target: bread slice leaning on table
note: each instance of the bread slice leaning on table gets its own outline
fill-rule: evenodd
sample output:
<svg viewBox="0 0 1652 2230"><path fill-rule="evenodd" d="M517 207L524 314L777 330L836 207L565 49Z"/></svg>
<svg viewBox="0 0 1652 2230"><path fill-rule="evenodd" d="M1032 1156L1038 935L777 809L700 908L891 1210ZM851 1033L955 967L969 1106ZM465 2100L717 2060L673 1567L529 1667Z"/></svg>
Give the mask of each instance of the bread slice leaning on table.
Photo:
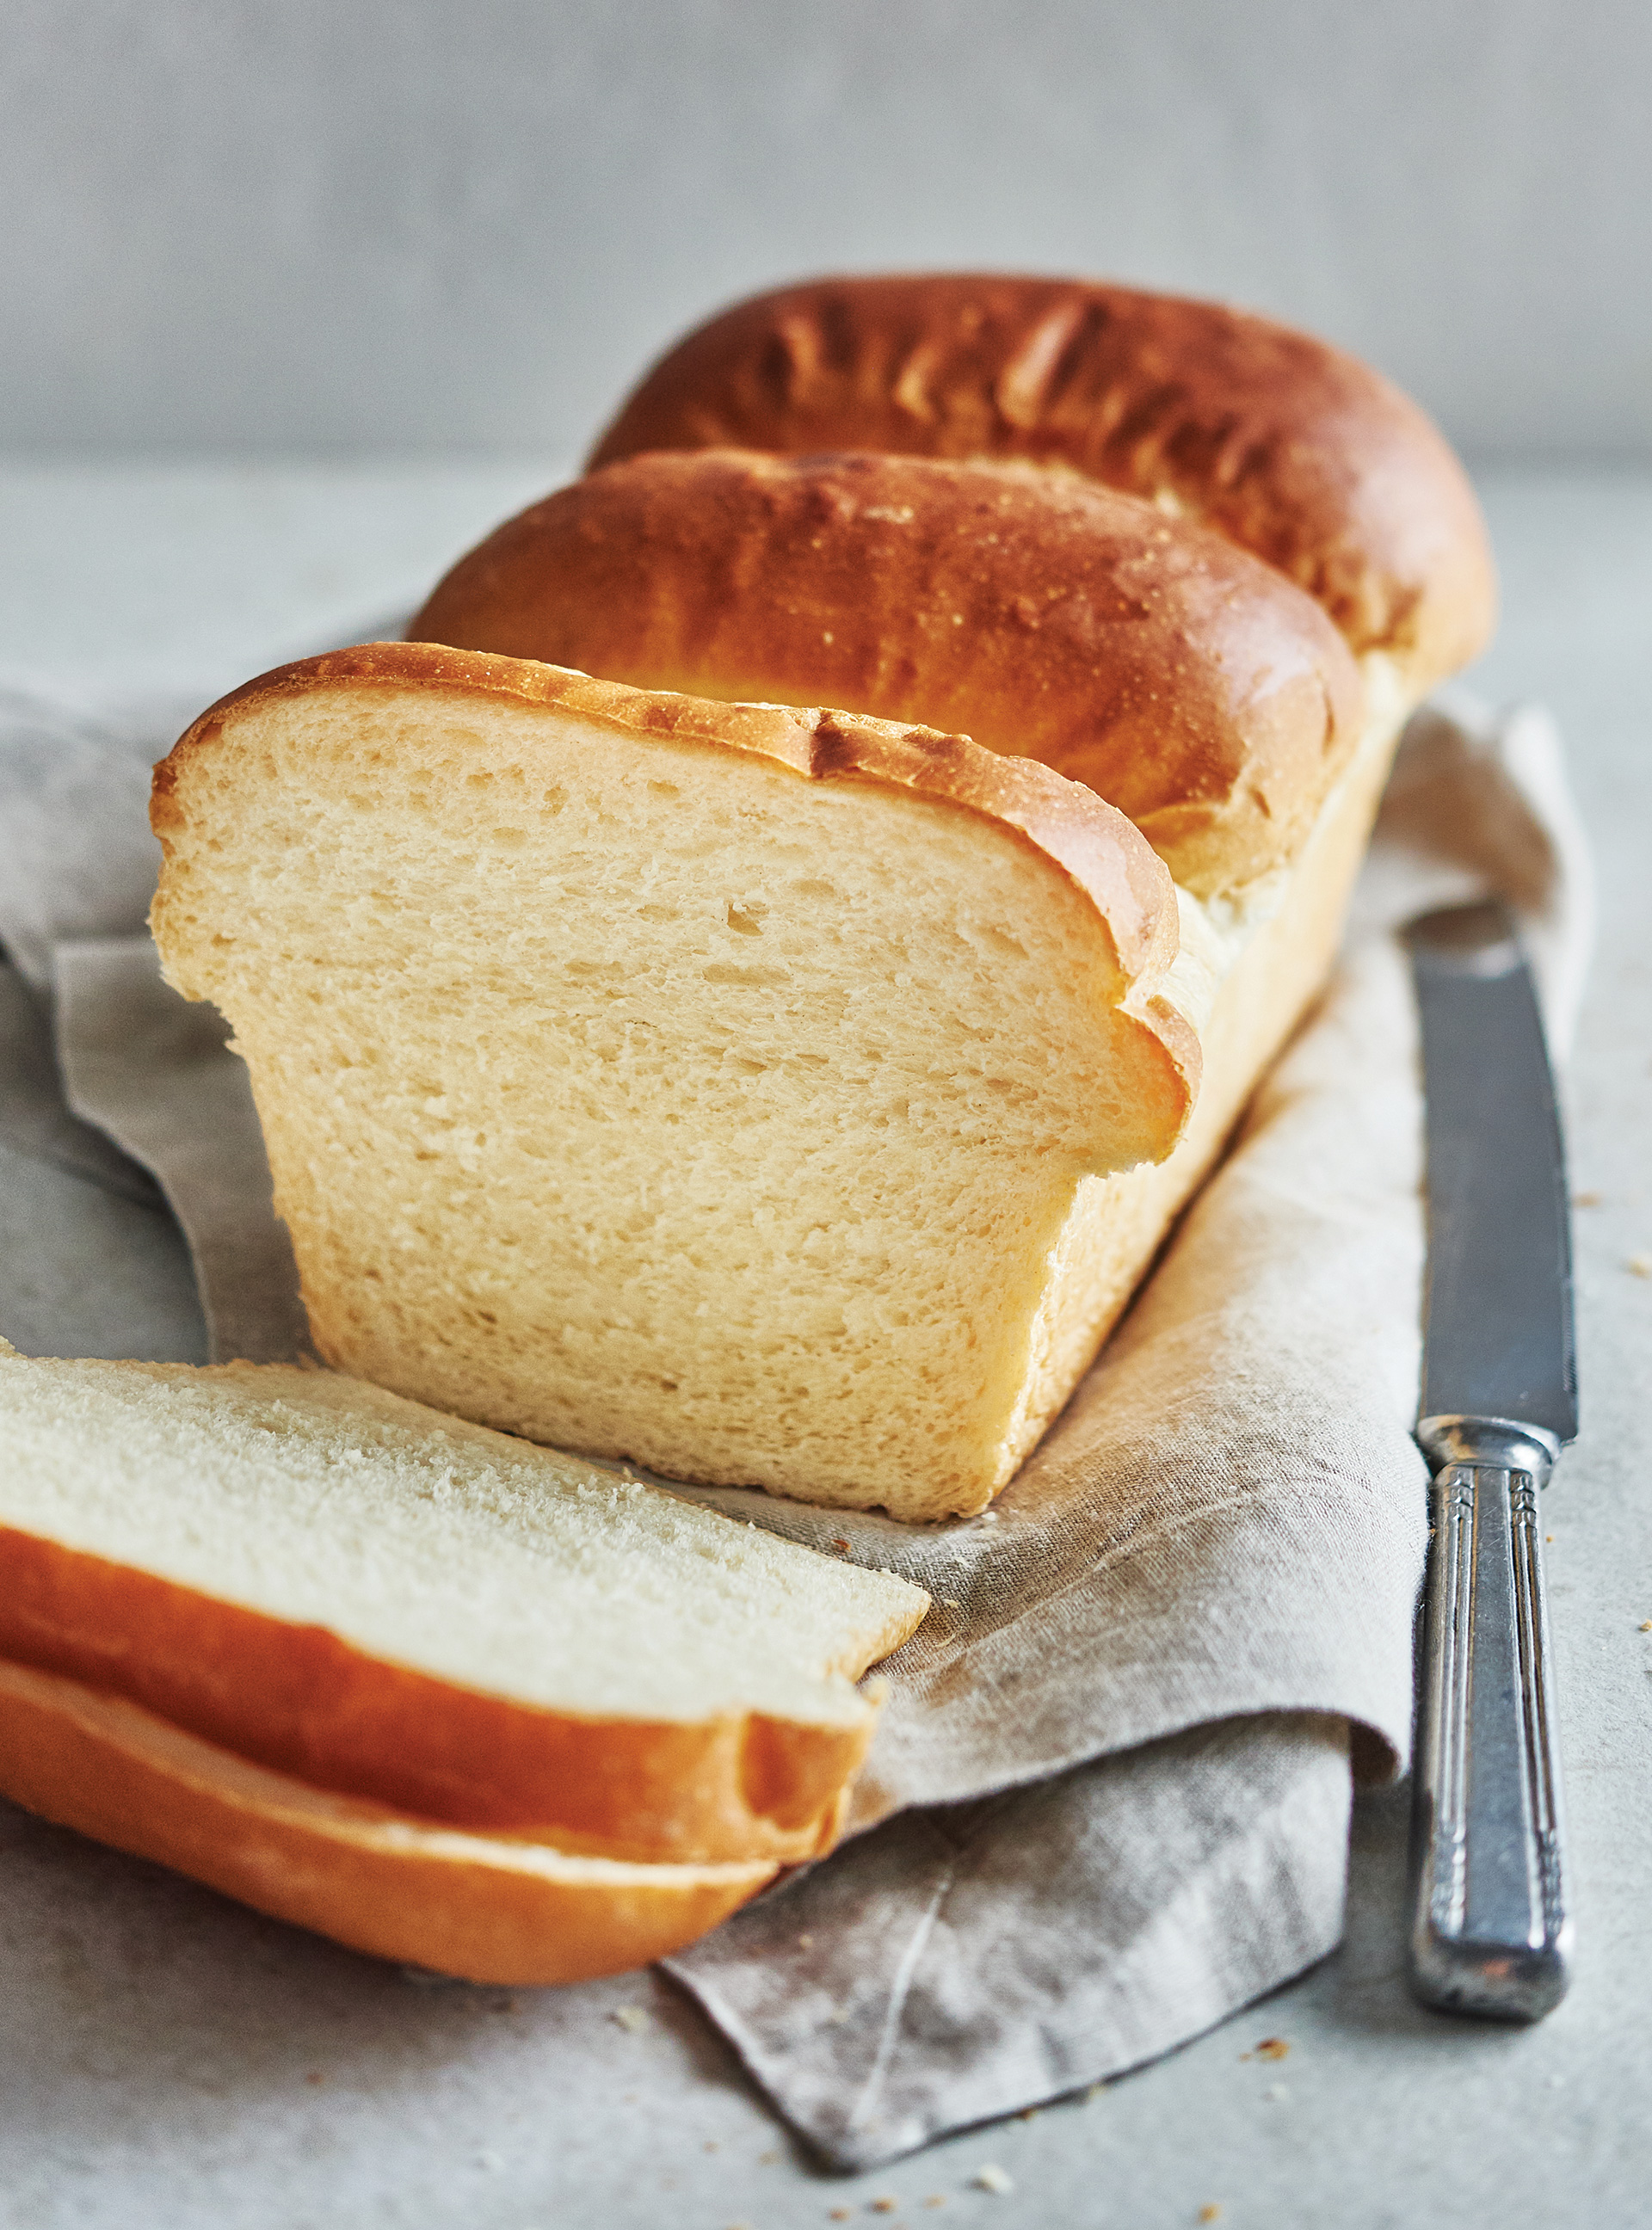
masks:
<svg viewBox="0 0 1652 2230"><path fill-rule="evenodd" d="M362 1949L484 1980L549 1982L623 1969L691 1940L793 1860L829 1848L876 1714L851 1683L916 1628L928 1598L894 1576L839 1563L670 1495L320 1370L28 1360L0 1347L0 1789L38 1812Z"/></svg>
<svg viewBox="0 0 1652 2230"><path fill-rule="evenodd" d="M733 706L630 688L539 665L415 644L373 646L282 669L212 707L158 769L152 816L166 856L152 920L170 981L226 1013L246 1058L318 1350L340 1369L538 1440L636 1460L687 1480L745 1484L920 1518L981 1508L1012 1473L1071 1385L1059 1344L1074 1211L1094 1178L1171 1152L1197 1087L1196 1035L1165 992L1178 941L1171 877L1131 821L1074 781L953 737L840 713Z"/></svg>

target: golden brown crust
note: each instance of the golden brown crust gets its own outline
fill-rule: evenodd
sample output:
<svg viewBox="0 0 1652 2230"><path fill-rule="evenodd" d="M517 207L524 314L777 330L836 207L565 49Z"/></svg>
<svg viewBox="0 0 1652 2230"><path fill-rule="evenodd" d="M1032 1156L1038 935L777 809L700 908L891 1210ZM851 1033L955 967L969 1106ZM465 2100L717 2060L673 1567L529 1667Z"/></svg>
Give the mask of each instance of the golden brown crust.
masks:
<svg viewBox="0 0 1652 2230"><path fill-rule="evenodd" d="M568 1857L538 1845L455 1833L374 1805L318 1791L181 1731L125 1699L33 1669L0 1663L0 1791L38 1814L133 1854L167 1865L270 1915L319 1931L368 1953L481 1982L525 1985L571 1982L625 1970L665 1956L707 1931L773 1878L771 1862L706 1867L636 1866Z"/></svg>
<svg viewBox="0 0 1652 2230"><path fill-rule="evenodd" d="M1287 574L1322 604L1355 650L1382 649L1396 659L1415 698L1475 654L1491 633L1496 592L1483 521L1464 473L1436 429L1399 390L1370 368L1313 338L1227 306L1073 280L983 274L819 280L746 300L693 332L647 374L592 452L593 469L644 450L740 447L795 453L860 448L943 457L1016 457L1061 464L1199 519Z"/></svg>
<svg viewBox="0 0 1652 2230"><path fill-rule="evenodd" d="M1248 882L1292 857L1358 737L1362 690L1351 654L1320 609L1274 570L1225 540L1094 484L1030 467L863 454L790 459L721 450L647 455L593 474L510 520L450 571L409 629L414 638L543 661L636 685L708 697L817 705L963 732L996 752L1036 759L1096 791L1139 827L1182 883L1202 894Z"/></svg>
<svg viewBox="0 0 1652 2230"><path fill-rule="evenodd" d="M124 1696L180 1728L304 1782L475 1831L529 1836L563 1849L648 1862L793 1861L823 1853L836 1840L844 1791L865 1756L875 1720L870 1710L855 1724L807 1725L752 1712L690 1724L578 1718L468 1689L369 1655L320 1627L295 1625L26 1532L0 1527L0 1656Z"/></svg>
<svg viewBox="0 0 1652 2230"><path fill-rule="evenodd" d="M719 703L637 689L544 664L419 642L369 644L293 664L253 680L207 709L155 770L150 822L167 855L184 825L178 788L195 754L212 747L236 709L319 690L433 686L562 710L580 719L678 744L750 752L782 763L810 779L868 781L990 821L1050 860L1090 902L1113 952L1115 995L1140 1025L1144 1135L1143 1158L1170 1150L1197 1089L1197 1037L1154 993L1179 946L1173 885L1164 866L1128 818L1082 787L1029 760L1004 758L963 738L826 710ZM165 874L152 919L165 951L168 884Z"/></svg>

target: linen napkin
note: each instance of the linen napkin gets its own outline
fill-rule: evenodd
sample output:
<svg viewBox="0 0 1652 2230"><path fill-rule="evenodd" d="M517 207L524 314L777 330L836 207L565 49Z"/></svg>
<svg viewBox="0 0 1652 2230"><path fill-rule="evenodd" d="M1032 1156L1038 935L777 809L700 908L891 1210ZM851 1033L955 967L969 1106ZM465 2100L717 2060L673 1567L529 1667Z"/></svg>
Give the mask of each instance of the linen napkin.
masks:
<svg viewBox="0 0 1652 2230"><path fill-rule="evenodd" d="M1229 1157L1189 1212L1133 1309L1049 1437L990 1513L918 1529L737 1490L680 1490L822 1550L908 1574L937 1598L925 1627L885 1668L889 1692L846 1844L668 1964L729 2038L778 2109L833 2162L866 2168L958 2127L1120 2072L1206 2027L1332 1950L1340 1931L1351 1767L1382 1777L1403 1763L1410 1736L1411 1620L1424 1543L1425 1468L1412 1440L1419 1353L1421 1118L1410 989L1392 929L1422 906L1497 888L1520 909L1557 1047L1576 1013L1591 924L1588 863L1552 724L1531 708L1498 720L1459 699L1416 718L1401 751L1343 960L1321 1005L1259 1092ZM15 702L0 728L0 936L51 1020L68 1109L119 1146L107 1182L158 1181L189 1237L216 1355L278 1360L301 1351L303 1324L247 1085L216 1018L166 991L140 920L156 861L141 816L141 767L171 737L140 722L94 725ZM6 1099L0 1119L16 1143L28 1125Z"/></svg>

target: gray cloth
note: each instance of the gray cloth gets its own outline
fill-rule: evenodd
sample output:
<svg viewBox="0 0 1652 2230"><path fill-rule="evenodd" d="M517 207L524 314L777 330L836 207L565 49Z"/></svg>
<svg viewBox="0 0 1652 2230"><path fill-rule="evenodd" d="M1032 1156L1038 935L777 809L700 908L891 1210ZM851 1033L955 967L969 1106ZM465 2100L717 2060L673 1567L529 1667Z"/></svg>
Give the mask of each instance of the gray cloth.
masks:
<svg viewBox="0 0 1652 2230"><path fill-rule="evenodd" d="M1557 1041L1574 1010L1589 933L1587 860L1565 790L1558 741L1540 713L1488 723L1463 706L1412 723L1343 964L1321 1008L1259 1092L1230 1157L1191 1210L1133 1310L1050 1435L989 1514L919 1529L727 1490L699 1498L825 1550L904 1571L931 1589L937 1608L886 1670L890 1694L843 1851L784 1884L671 1964L791 2121L839 2165L865 2167L958 2126L1115 2072L1207 2027L1330 1950L1339 1935L1350 1761L1379 1776L1402 1763L1409 1740L1411 1619L1423 1547L1424 1468L1413 1442L1423 1240L1414 1015L1393 926L1416 909L1494 884L1520 905ZM0 882L0 938L52 966L58 1049L74 1107L156 1173L190 1239L217 1353L291 1354L303 1335L243 1073L213 1022L165 994L135 920L98 912L87 894L130 887L143 835L119 783L97 811L83 729L72 737L74 825L42 809L39 710L22 767L27 819L0 793L0 841L29 854L16 884Z"/></svg>
<svg viewBox="0 0 1652 2230"><path fill-rule="evenodd" d="M74 1112L102 1131L157 1179L188 1241L207 1324L210 1352L216 1360L292 1361L310 1351L290 1238L274 1214L272 1182L245 1066L228 1047L228 1029L215 1009L184 1001L162 981L153 941L142 935L58 943L54 946L56 1037L65 1096Z"/></svg>

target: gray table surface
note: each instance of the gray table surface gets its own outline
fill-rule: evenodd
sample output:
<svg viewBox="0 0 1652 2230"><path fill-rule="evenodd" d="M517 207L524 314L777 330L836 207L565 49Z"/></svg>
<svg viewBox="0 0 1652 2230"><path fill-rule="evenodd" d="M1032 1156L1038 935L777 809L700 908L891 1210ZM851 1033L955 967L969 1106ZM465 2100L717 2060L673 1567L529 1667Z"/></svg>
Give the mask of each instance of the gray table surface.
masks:
<svg viewBox="0 0 1652 2230"><path fill-rule="evenodd" d="M1580 1930L1579 1975L1569 2001L1534 2031L1485 2028L1423 2013L1407 1998L1399 1969L1405 1792L1365 1797L1356 1808L1345 1946L1299 1983L1162 2061L1081 2098L958 2138L864 2178L825 2177L766 2111L729 2053L671 1984L647 1973L556 1993L426 1986L0 1806L0 2224L170 2230L329 2230L349 2224L523 2230L564 2224L791 2230L844 2220L1148 2230L1218 2219L1225 2230L1652 2224L1652 473L1607 470L1482 474L1506 585L1503 631L1470 680L1489 698L1539 697L1562 721L1603 879L1602 943L1569 1085L1586 1429L1546 1500ZM338 467L0 464L0 676L82 696L229 687L260 663L409 604L468 538L558 477L554 459ZM40 1163L0 1153L0 1330L27 1351L200 1356L201 1330L181 1247L164 1217ZM991 2162L1014 2187L994 2194L972 2181Z"/></svg>

